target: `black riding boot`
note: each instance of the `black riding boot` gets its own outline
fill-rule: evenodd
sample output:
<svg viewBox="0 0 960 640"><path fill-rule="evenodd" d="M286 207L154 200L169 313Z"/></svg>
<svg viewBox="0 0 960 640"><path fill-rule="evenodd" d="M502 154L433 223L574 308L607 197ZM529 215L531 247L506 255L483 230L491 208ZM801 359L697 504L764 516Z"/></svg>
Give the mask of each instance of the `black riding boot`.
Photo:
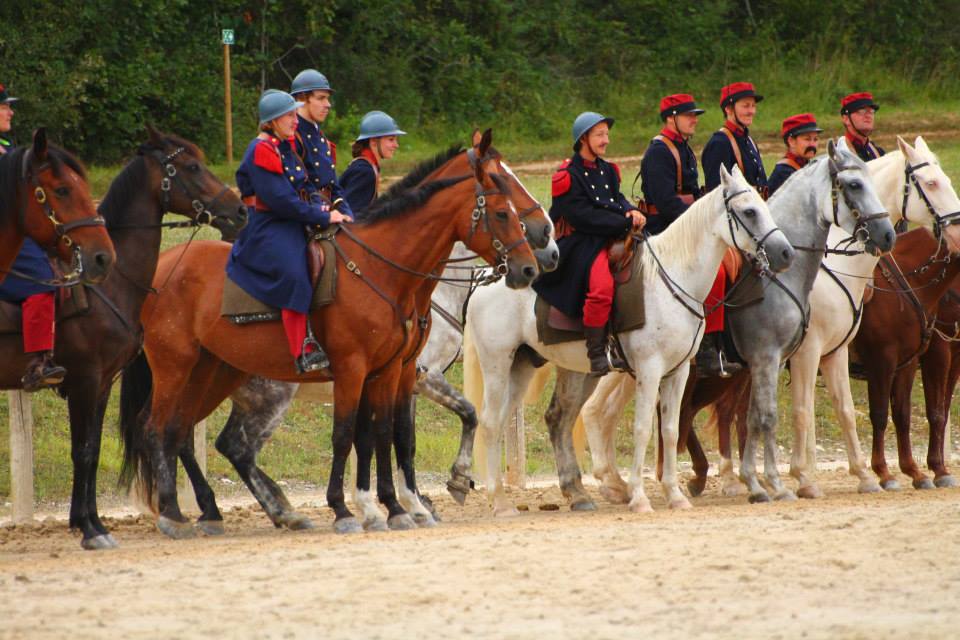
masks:
<svg viewBox="0 0 960 640"><path fill-rule="evenodd" d="M23 390L27 392L35 392L42 389L55 387L63 382L66 372L65 368L54 363L52 350L27 353L29 359L27 365L25 374L21 380Z"/></svg>
<svg viewBox="0 0 960 640"><path fill-rule="evenodd" d="M696 356L697 374L699 378L717 377L728 378L743 367L738 363L728 361L721 347L721 332L715 332L704 336Z"/></svg>
<svg viewBox="0 0 960 640"><path fill-rule="evenodd" d="M590 375L598 377L609 373L610 369L610 365L607 353L607 339L605 327L588 327L584 326L584 332L586 343L587 353L591 366Z"/></svg>
<svg viewBox="0 0 960 640"><path fill-rule="evenodd" d="M312 351L303 353L295 359L296 370L298 375L329 368L330 364L329 360L325 352L321 348L317 347Z"/></svg>

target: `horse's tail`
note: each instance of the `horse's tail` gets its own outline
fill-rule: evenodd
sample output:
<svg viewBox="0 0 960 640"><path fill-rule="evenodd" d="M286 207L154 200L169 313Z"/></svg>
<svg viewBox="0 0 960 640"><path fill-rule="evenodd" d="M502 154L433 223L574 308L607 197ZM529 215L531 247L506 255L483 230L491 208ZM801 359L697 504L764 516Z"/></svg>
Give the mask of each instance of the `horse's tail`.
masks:
<svg viewBox="0 0 960 640"><path fill-rule="evenodd" d="M150 409L149 403L152 393L152 373L145 354L141 352L123 371L121 382L120 409L120 433L123 446L123 459L118 484L128 490L136 480L138 493L143 502L156 512L156 504L153 498L155 485L155 475L144 428Z"/></svg>

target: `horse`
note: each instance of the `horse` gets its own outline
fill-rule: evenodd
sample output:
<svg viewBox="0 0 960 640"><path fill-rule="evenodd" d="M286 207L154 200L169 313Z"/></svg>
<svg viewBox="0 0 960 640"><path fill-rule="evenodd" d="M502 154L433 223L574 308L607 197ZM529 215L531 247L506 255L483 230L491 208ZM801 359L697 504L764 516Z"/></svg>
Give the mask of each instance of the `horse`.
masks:
<svg viewBox="0 0 960 640"><path fill-rule="evenodd" d="M867 253L852 256L829 255L825 259L810 296L810 325L804 340L790 361L794 439L790 474L799 481L797 496L804 498L817 498L823 494L810 475L815 468L816 448L813 416L814 394L818 364L837 414L847 447L850 473L859 479L858 490L862 493L879 492L880 486L869 473L860 450L849 380L847 346L859 327L864 291L879 258ZM903 219L941 230L953 245L960 239L960 230L950 226L938 211L958 211L957 198L938 162L922 138L917 137L914 148L898 137L898 149L867 165L881 201L895 224ZM743 411L743 403L735 398L720 398L724 411L716 411L721 441L721 473L723 493L735 496L740 486L732 470L729 430L733 416ZM690 484L702 487L706 480L707 462L695 433L691 429L687 442L697 476ZM919 184L939 187L930 191L923 191Z"/></svg>
<svg viewBox="0 0 960 640"><path fill-rule="evenodd" d="M634 260L640 260L646 323L640 328L617 335L636 378L635 454L633 468L631 509L640 512L652 510L643 489L642 469L658 392L665 441L675 450L680 399L688 373L687 362L696 351L703 334L703 304L727 247L740 247L778 272L787 268L795 256L785 236L773 223L765 203L735 167L732 174L721 169L721 185L696 202L661 235L646 239ZM488 449L485 479L487 494L495 515L514 515L517 511L504 493L500 468L500 438L509 419L514 415L537 366L549 361L557 365L556 389L545 417L556 459L561 490L573 510L594 510L595 504L583 488L579 467L572 449L571 431L579 410L599 380L587 375L590 369L583 340L548 346L539 341L534 310L537 295L531 291L510 291L498 283L476 291L467 312L467 332L475 348L484 383L480 423ZM689 502L677 488L676 457L668 454L661 486L671 508L690 508Z"/></svg>
<svg viewBox="0 0 960 640"><path fill-rule="evenodd" d="M205 167L202 152L189 141L148 127L149 139L113 181L98 210L116 249L116 265L102 284L84 286L90 309L59 321L55 356L69 371L58 391L68 402L74 471L69 526L81 530L83 549L103 549L118 546L100 519L96 501L96 479L104 414L114 378L140 350L141 336L139 317L144 298L156 292L150 286L157 263L163 226L181 226L185 223L162 223L163 213L170 211L190 218L189 225L212 224L226 237L232 237L245 222L246 211L238 197ZM0 387L7 389L19 388L19 375L23 362L21 339L17 334L0 335L0 353L9 364L0 376Z"/></svg>
<svg viewBox="0 0 960 640"><path fill-rule="evenodd" d="M910 477L915 489L931 489L935 486L956 486L956 482L943 465L942 431L936 438L931 428L929 454L935 474L935 483L920 470L913 457L910 438L911 394L920 356L926 352L934 333L936 315L941 301L960 272L960 258L946 248L941 237L935 239L926 229L918 228L901 235L896 249L889 260L881 260L874 273L874 295L864 305L860 329L850 346L863 366L867 381L873 437L871 465L885 491L899 488L885 461L884 439L889 407L896 427L900 471Z"/></svg>
<svg viewBox="0 0 960 640"><path fill-rule="evenodd" d="M749 486L750 502L775 500L794 500L796 495L782 484L776 464L777 385L781 364L791 357L804 339L810 316L809 296L825 252L860 241L874 253L890 250L896 236L888 215L876 195L865 164L851 153L836 148L831 141L826 157L817 159L792 175L768 202L775 221L800 254L788 271L781 275L762 276L764 291L761 301L727 309L726 326L742 359L749 368L728 379L690 380L681 411L679 443L686 443L695 413L723 391L736 392L749 387L747 421L748 427L740 479ZM604 380L584 410L584 422L590 440L595 474L601 481L604 496L616 502L626 501L625 487L611 455L614 430L625 403L625 392L616 393L614 387L627 381ZM771 492L767 492L756 477L755 445L762 434L764 446L764 474ZM698 476L687 485L694 497L702 491L701 480L705 481L705 469L694 466ZM664 441L660 451L671 452L670 443ZM828 234L840 234L844 238L833 237L828 244Z"/></svg>
<svg viewBox="0 0 960 640"><path fill-rule="evenodd" d="M85 170L79 161L66 151L48 142L45 128L35 130L31 145L16 148L0 156L0 283L6 278L21 248L24 237L29 237L72 267L67 281L80 280L90 283L103 282L115 260L115 254L109 238L92 200Z"/></svg>
<svg viewBox="0 0 960 640"><path fill-rule="evenodd" d="M277 322L236 326L219 315L229 244L213 242L199 243L180 257L174 249L161 255L156 282L173 275L168 288L145 305L142 315L145 332L144 349L149 367L127 368L123 385L130 390L121 401L121 428L124 444L124 479L129 483L139 474L141 491L148 497L157 486L158 529L174 538L196 535L176 501L175 459L192 427L253 375L289 381L334 381L334 454L326 500L335 513L334 531L354 534L363 528L344 503L343 478L363 393L374 421L378 470L388 470L402 354L408 349L417 320L414 297L423 280L443 262L458 239L502 272L512 287L527 287L539 272L514 206L488 129L478 148L454 154L428 174L453 173L453 177L432 180L370 210L370 222L331 229L326 235L335 241L337 254L336 299L311 313L315 334L330 356L331 370L296 376L285 353L282 326ZM378 473L378 497L388 510L391 529L417 526L396 499L391 473Z"/></svg>

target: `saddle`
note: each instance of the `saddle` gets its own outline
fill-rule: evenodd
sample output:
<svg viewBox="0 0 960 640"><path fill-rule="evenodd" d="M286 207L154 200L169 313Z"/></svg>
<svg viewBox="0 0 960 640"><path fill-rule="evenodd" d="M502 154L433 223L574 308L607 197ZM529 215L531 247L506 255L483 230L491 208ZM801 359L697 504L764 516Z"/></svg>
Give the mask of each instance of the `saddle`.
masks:
<svg viewBox="0 0 960 640"><path fill-rule="evenodd" d="M59 323L70 318L86 314L90 307L85 285L61 288L56 291L56 322ZM20 304L0 301L0 334L13 335L22 334L22 310Z"/></svg>
<svg viewBox="0 0 960 640"><path fill-rule="evenodd" d="M613 333L619 333L642 328L645 324L645 313L643 295L642 261L638 256L642 251L642 247L632 240L632 235L627 241L615 243L610 249L610 263L616 286L611 321ZM585 340L582 320L565 314L537 295L535 310L538 338L541 343L548 345Z"/></svg>
<svg viewBox="0 0 960 640"><path fill-rule="evenodd" d="M335 249L332 240L322 239L311 239L308 243L308 271L314 291L311 309L316 309L331 303L335 300L337 268ZM281 310L263 303L252 296L226 276L224 282L224 287L221 305L221 316L225 317L233 323L239 325L262 322L277 321L281 320Z"/></svg>

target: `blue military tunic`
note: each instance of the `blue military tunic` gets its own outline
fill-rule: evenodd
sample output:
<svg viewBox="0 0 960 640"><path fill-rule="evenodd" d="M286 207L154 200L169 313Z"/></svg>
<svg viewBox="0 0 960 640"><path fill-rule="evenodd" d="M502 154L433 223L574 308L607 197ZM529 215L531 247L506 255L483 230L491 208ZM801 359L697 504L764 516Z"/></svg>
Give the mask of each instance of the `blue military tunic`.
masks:
<svg viewBox="0 0 960 640"><path fill-rule="evenodd" d="M11 268L34 279L49 280L53 279L54 275L48 256L40 246L33 240L25 237L23 244ZM55 290L53 287L17 277L10 272L0 286L0 300L18 303L33 295ZM15 147L11 139L0 135L1 153L13 151Z"/></svg>
<svg viewBox="0 0 960 640"><path fill-rule="evenodd" d="M549 215L558 227L559 266L555 271L542 274L532 286L545 300L569 316L580 318L589 284L589 272L595 258L611 240L624 237L632 227L632 220L625 213L635 208L620 191L620 176L618 167L599 158L594 162L586 161L576 153L570 160L566 161L554 175L552 181L553 199Z"/></svg>
<svg viewBox="0 0 960 640"><path fill-rule="evenodd" d="M865 162L878 158L885 155L885 151L868 139L865 143L857 137L847 132L845 136L848 144L848 148L852 151Z"/></svg>
<svg viewBox="0 0 960 640"><path fill-rule="evenodd" d="M648 211L646 223L644 230L651 235L655 235L663 231L690 206L680 198L680 194L688 194L696 198L701 195L696 157L689 145L683 137L665 128L660 134L672 142L679 155L681 171L681 191L677 193L677 165L676 160L666 143L657 138L653 139L642 157L640 168L643 195L645 202L655 208Z"/></svg>
<svg viewBox="0 0 960 640"><path fill-rule="evenodd" d="M300 159L294 152L291 142L256 138L248 147L236 173L237 185L246 203L254 195L256 204L248 207L248 221L233 245L226 269L231 279L252 296L270 306L308 313L311 304L312 290L307 268L307 242L304 225L317 225L325 228L329 223L329 213L325 206L317 202ZM301 199L302 191L311 201Z"/></svg>
<svg viewBox="0 0 960 640"><path fill-rule="evenodd" d="M326 138L318 124L308 120L298 113L298 123L295 137L297 154L302 158L305 164L309 179L315 191L324 192L336 206L339 211L345 215L352 217L352 212L344 197L343 190L336 176L336 146Z"/></svg>
<svg viewBox="0 0 960 640"><path fill-rule="evenodd" d="M789 151L784 158L778 161L768 180L769 194L772 196L776 190L780 188L785 181L798 170L807 164L807 159L801 156L797 156Z"/></svg>
<svg viewBox="0 0 960 640"><path fill-rule="evenodd" d="M345 197L357 221L362 221L366 211L378 195L378 169L375 155L365 148L363 154L353 160L340 178L340 183L343 189Z"/></svg>
<svg viewBox="0 0 960 640"><path fill-rule="evenodd" d="M717 131L712 136L704 148L701 159L705 177L705 187L708 192L720 184L720 166L724 165L729 172L737 162L731 142L723 131ZM738 146L743 164L742 170L748 183L760 190L767 186L767 177L758 148L750 137L748 129L739 127L726 120L724 127L733 134Z"/></svg>

